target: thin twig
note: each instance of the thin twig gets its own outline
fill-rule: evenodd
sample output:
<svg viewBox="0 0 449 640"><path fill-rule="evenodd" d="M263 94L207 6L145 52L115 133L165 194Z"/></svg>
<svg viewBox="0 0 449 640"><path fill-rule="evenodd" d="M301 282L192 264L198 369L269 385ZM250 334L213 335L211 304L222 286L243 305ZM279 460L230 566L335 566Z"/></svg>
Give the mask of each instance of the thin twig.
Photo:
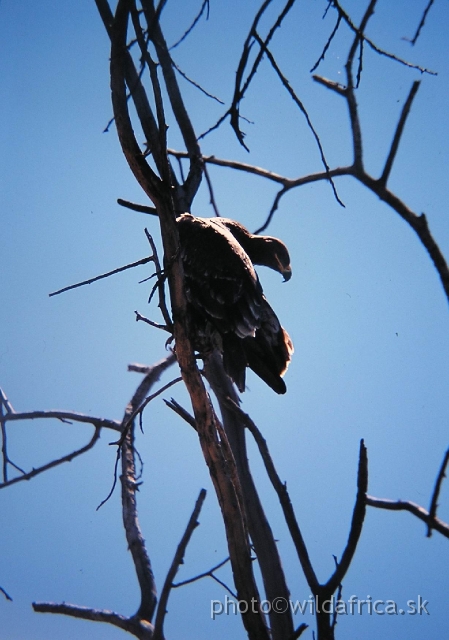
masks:
<svg viewBox="0 0 449 640"><path fill-rule="evenodd" d="M291 179L285 177L260 167L237 161L218 158L214 156L203 156L202 157L204 163L206 163L229 168L239 170L266 178L278 183L285 184L289 183ZM177 158L188 158L188 154L189 153L168 148L167 152Z"/></svg>
<svg viewBox="0 0 449 640"><path fill-rule="evenodd" d="M170 328L165 325L160 324L153 321L142 315L136 310L134 312L136 316L136 321L142 321L151 326L165 331L171 334L172 332Z"/></svg>
<svg viewBox="0 0 449 640"><path fill-rule="evenodd" d="M59 614L66 615L80 619L103 622L111 624L135 636L141 640L152 640L153 636L153 627L149 622L135 618L131 618L106 610L101 610L64 603L60 604L48 602L36 602L31 604L35 612Z"/></svg>
<svg viewBox="0 0 449 640"><path fill-rule="evenodd" d="M220 215L216 201L213 188L212 182L206 165L204 165L204 173L209 192L210 198L210 203L214 211L215 215L215 216L219 217Z"/></svg>
<svg viewBox="0 0 449 640"><path fill-rule="evenodd" d="M0 401L1 403L5 408L8 413L14 413L14 409L11 404L4 391L0 386Z"/></svg>
<svg viewBox="0 0 449 640"><path fill-rule="evenodd" d="M348 540L340 561L338 562L334 573L322 588L332 593L338 588L347 572L353 559L362 530L366 511L366 494L368 486L368 467L367 450L362 439L360 443L358 475L357 480L357 495Z"/></svg>
<svg viewBox="0 0 449 640"><path fill-rule="evenodd" d="M195 27L207 7L207 11L206 20L210 19L209 18L209 14L210 8L209 0L203 0L203 2L200 10L189 27L181 37L180 39L170 46L169 50L172 50L180 45L188 36Z"/></svg>
<svg viewBox="0 0 449 640"><path fill-rule="evenodd" d="M197 575L191 578L181 581L177 583L173 583L172 586L174 588L178 588L197 581L202 579L206 577L213 577L212 574L230 561L230 557L228 557L207 571Z"/></svg>
<svg viewBox="0 0 449 640"><path fill-rule="evenodd" d="M449 524L442 521L437 517L431 518L429 512L419 505L410 501L397 500L397 501L382 499L367 495L366 500L366 505L382 509L397 511L407 511L421 520L427 525L434 529L447 538L449 538Z"/></svg>
<svg viewBox="0 0 449 640"><path fill-rule="evenodd" d="M164 622L167 611L167 605L171 590L173 587L173 582L179 567L183 562L186 549L195 528L199 525L198 518L207 493L205 489L201 489L194 508L184 533L178 546L174 557L164 582L156 614L154 632L154 640L160 640L164 637L163 630Z"/></svg>
<svg viewBox="0 0 449 640"><path fill-rule="evenodd" d="M240 116L239 110L240 104L263 58L264 50L262 46L257 54L250 71L244 83L243 82L243 75L246 68L256 32L259 22L272 0L265 0L255 17L250 29L249 33L245 41L241 58L236 73L236 79L233 100L229 110L231 125L240 143L244 148L248 150L247 146L243 142L244 135L241 131L239 126ZM263 42L264 47L267 47L273 37L275 32L281 25L284 19L294 4L295 0L288 0L269 31L267 36Z"/></svg>
<svg viewBox="0 0 449 640"><path fill-rule="evenodd" d="M44 472L61 464L66 462L70 462L77 457L92 449L100 437L101 427L97 426L96 425L94 434L88 444L74 451L67 455L61 457L37 468L33 468L30 472L24 473L22 475L6 481L0 484L0 489L4 488L25 480L29 480Z"/></svg>
<svg viewBox="0 0 449 640"><path fill-rule="evenodd" d="M168 330L173 331L173 324L169 313L167 307L165 293L164 279L158 276L157 286L159 294L159 307ZM158 255L157 248L151 235L145 227L145 234L152 250L152 256L157 274L161 274L162 272L161 266Z"/></svg>
<svg viewBox="0 0 449 640"><path fill-rule="evenodd" d="M162 387L156 392L147 397L140 405L135 408L133 412L129 415L127 421L123 425L123 429L126 430L136 416L142 413L146 406L154 399L171 387L183 380L181 376L175 378ZM114 442L110 444L122 444L123 438L123 434L122 437L118 442Z"/></svg>
<svg viewBox="0 0 449 640"><path fill-rule="evenodd" d="M126 207L131 210L152 215L157 216L157 210L153 207L138 204L119 198L118 197L117 202L120 206Z"/></svg>
<svg viewBox="0 0 449 640"><path fill-rule="evenodd" d="M165 404L176 413L189 424L197 431L197 424L195 418L175 400L172 397L170 401L164 399Z"/></svg>
<svg viewBox="0 0 449 640"><path fill-rule="evenodd" d="M49 294L49 297L55 296L67 291L73 289L86 285L88 285L94 282L108 277L131 268L146 264L153 261L154 263L154 257L150 256L133 263L117 268L111 271L82 282L68 286L56 291Z"/></svg>
<svg viewBox="0 0 449 640"><path fill-rule="evenodd" d="M53 410L49 410L45 411L17 412L4 415L5 422L11 422L25 420L44 419L53 418L65 423L77 422L90 424L97 428L109 428L119 432L121 428L118 421L90 416L84 414L72 412Z"/></svg>
<svg viewBox="0 0 449 640"><path fill-rule="evenodd" d="M114 465L113 479L111 487L108 493L104 499L100 502L96 508L96 511L99 511L110 499L114 493L117 485L118 477L118 467L121 456L121 448L122 447L118 446L116 454L116 459ZM112 444L117 444L115 443L109 443Z"/></svg>
<svg viewBox="0 0 449 640"><path fill-rule="evenodd" d="M212 94L202 87L199 83L195 81L186 74L173 59L172 64L179 74L189 83L203 93L203 94L219 103L219 104L224 105L224 101L220 99L216 96Z"/></svg>
<svg viewBox="0 0 449 640"><path fill-rule="evenodd" d="M309 626L305 623L301 623L297 629L295 631L291 638L291 640L297 640L308 627Z"/></svg>
<svg viewBox="0 0 449 640"><path fill-rule="evenodd" d="M415 81L412 86L406 101L404 104L401 114L393 139L389 153L381 176L379 180L384 186L386 185L393 165L407 118L411 108L413 100L420 86L420 81Z"/></svg>
<svg viewBox="0 0 449 640"><path fill-rule="evenodd" d="M449 463L449 449L447 449L441 465L439 471L435 484L434 491L433 491L430 505L429 510L429 517L433 520L435 520L438 506L438 500L444 478L446 478L446 469ZM427 537L431 537L432 533L432 528L430 525L428 528Z"/></svg>
<svg viewBox="0 0 449 640"><path fill-rule="evenodd" d="M4 595L6 599L12 602L13 600L11 596L5 591L5 589L0 586L0 592Z"/></svg>
<svg viewBox="0 0 449 640"><path fill-rule="evenodd" d="M310 70L311 74L318 68L319 64L323 61L333 39L337 32L341 22L342 16L339 14L337 18L337 21L334 28L329 37L326 43L320 56L317 61ZM329 2L328 9L330 5Z"/></svg>
<svg viewBox="0 0 449 640"><path fill-rule="evenodd" d="M412 45L415 45L418 38L425 23L427 16L428 13L433 4L434 0L429 0L429 1L424 11L417 29L413 38L410 41L408 38L404 38L404 39L409 41Z"/></svg>
<svg viewBox="0 0 449 640"><path fill-rule="evenodd" d="M379 47L369 38L364 34L364 27L357 28L348 15L341 6L337 0L332 0L332 4L352 31L360 38L370 46L375 52L409 68L415 69L423 73L431 75L437 75L437 73L431 70L409 62ZM377 0L375 0L376 4Z"/></svg>

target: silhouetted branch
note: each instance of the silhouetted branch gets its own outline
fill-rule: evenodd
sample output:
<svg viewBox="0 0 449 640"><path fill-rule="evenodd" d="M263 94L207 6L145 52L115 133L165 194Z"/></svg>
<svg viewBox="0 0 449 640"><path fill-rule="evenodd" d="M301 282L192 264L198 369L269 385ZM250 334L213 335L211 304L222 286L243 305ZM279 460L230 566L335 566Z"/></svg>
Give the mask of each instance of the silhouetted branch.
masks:
<svg viewBox="0 0 449 640"><path fill-rule="evenodd" d="M308 627L309 626L305 623L302 623L295 631L291 637L291 640L297 640Z"/></svg>
<svg viewBox="0 0 449 640"><path fill-rule="evenodd" d="M199 525L198 518L206 496L206 490L202 489L199 495L185 531L179 544L165 580L161 593L159 604L157 610L155 621L155 625L154 640L162 640L164 637L163 628L166 612L167 614L167 605L170 593L173 586L173 582L180 566L183 562L186 549L195 528Z"/></svg>
<svg viewBox="0 0 449 640"><path fill-rule="evenodd" d="M381 177L379 178L379 182L386 186L399 145L406 121L412 105L413 100L420 86L420 81L415 81L412 86L407 99L404 104L398 124L396 129L388 156Z"/></svg>
<svg viewBox="0 0 449 640"><path fill-rule="evenodd" d="M219 104L224 105L225 103L220 99L206 90L198 83L189 77L179 66L173 59L172 64L179 74L189 83L203 93L203 94L219 103Z"/></svg>
<svg viewBox="0 0 449 640"><path fill-rule="evenodd" d="M434 0L430 0L425 8L419 24L414 36L409 42L413 45L415 45L418 38L425 23L427 16L428 13L433 4ZM406 39L407 41L407 38L403 38Z"/></svg>
<svg viewBox="0 0 449 640"><path fill-rule="evenodd" d="M300 100L291 86L288 80L281 71L274 57L271 52L266 46L255 31L254 36L257 41L268 58L273 68L277 74L282 84L286 89L295 103L303 114L306 120L308 126L313 136L318 147L322 163L325 168L327 174L329 174L329 167L325 157L321 141L311 121L310 117L301 100ZM338 196L336 189L331 177L329 176L329 180L335 197L338 203L342 206L344 205Z"/></svg>
<svg viewBox="0 0 449 640"><path fill-rule="evenodd" d="M116 38L114 46L114 51L120 52L118 56L111 64L118 67L114 71L114 91L118 90L116 106L118 108L120 103L119 121L118 130L125 144L129 143L125 157L134 165L130 155L138 156L140 150L126 122L127 106L128 97L126 91L126 87L121 85L122 81L126 82L133 100L147 143L150 147L151 153L159 170L162 161L160 149L152 145L158 136L158 128L139 74L135 67L132 57L126 45L126 34L127 18L123 24L122 9L118 14L119 20L115 21L107 0L95 0L96 5L112 43L115 34ZM137 161L139 168L139 181L141 185L142 173L146 175L154 188L154 195L158 194L159 186L158 177L149 167L145 168ZM121 36L119 44L117 36ZM120 30L125 26L125 32ZM113 119L116 119L116 112Z"/></svg>
<svg viewBox="0 0 449 640"><path fill-rule="evenodd" d="M111 624L133 635L141 640L152 640L153 636L153 626L145 620L136 619L127 617L108 610L100 610L63 603L61 604L40 602L36 602L32 604L34 612L49 613L67 615L76 618L85 620L102 622Z"/></svg>
<svg viewBox="0 0 449 640"><path fill-rule="evenodd" d="M220 584L234 597L236 596L232 590L215 576L213 573L229 562L230 558L228 557L207 571L197 575L191 578L172 584L172 588L178 588L192 583L200 580L206 577L210 577L215 580Z"/></svg>
<svg viewBox="0 0 449 640"><path fill-rule="evenodd" d="M449 463L449 448L446 452L439 470L431 500L429 511L429 517L431 520L435 520L438 506L438 500L443 480L446 478L446 470ZM427 537L431 537L432 532L432 528L430 525L428 528Z"/></svg>
<svg viewBox="0 0 449 640"><path fill-rule="evenodd" d="M40 474L65 462L69 462L93 448L100 436L101 427L96 425L94 434L88 444L68 454L39 467L33 469L29 472L23 472L21 476L15 477L0 484L0 489L4 488L25 480L29 480ZM22 416L26 414L14 414L15 416L19 416L18 419L30 419ZM93 423L92 419L84 421ZM57 417L61 418L55 415L53 416L44 416L47 417ZM82 419L80 422L84 422Z"/></svg>
<svg viewBox="0 0 449 640"><path fill-rule="evenodd" d="M192 23L177 42L170 46L169 50L172 50L177 47L185 40L195 27L198 22L203 14L207 7L207 11L206 20L210 19L209 18L209 14L210 6L209 0L203 0L201 8L197 15L194 19Z"/></svg>
<svg viewBox="0 0 449 640"><path fill-rule="evenodd" d="M204 167L204 173L209 192L210 198L210 203L213 209L216 216L220 216L220 215L217 204L215 198L212 182L206 165Z"/></svg>
<svg viewBox="0 0 449 640"><path fill-rule="evenodd" d="M357 485L357 493L356 502L354 507L352 521L349 535L346 547L339 562L334 573L322 588L334 593L343 580L349 568L355 553L358 542L361 534L366 511L366 494L368 486L368 467L367 450L362 439L360 445Z"/></svg>
<svg viewBox="0 0 449 640"><path fill-rule="evenodd" d="M140 405L137 406L128 418L127 422L124 423L124 429L128 428L127 427L136 416L142 413L146 406L154 399L163 393L168 389L174 385L182 381L182 377L176 377L158 390L158 391L145 398ZM169 356L170 360L173 357L175 356Z"/></svg>
<svg viewBox="0 0 449 640"><path fill-rule="evenodd" d="M205 360L204 373L219 403L223 426L235 461L243 498L248 527L253 549L256 555L263 582L265 597L270 603L288 602L290 595L275 536L265 513L249 464L246 445L245 422L240 412L235 410L235 406L239 406L240 400L232 382L225 372L221 354L216 350ZM292 613L289 607L280 613L273 607L268 614L272 640L282 640L291 636L294 630Z"/></svg>
<svg viewBox="0 0 449 640"><path fill-rule="evenodd" d="M241 131L239 125L240 115L239 111L240 103L246 92L256 72L263 57L264 50L261 46L250 71L244 83L243 82L243 75L247 65L250 53L256 33L259 22L272 0L265 0L256 15L244 44L242 54L237 69L233 100L229 110L227 112L230 116L231 125L241 145L248 150L247 146L243 142L244 135ZM283 20L293 6L295 0L287 0L286 4L268 33L267 37L262 41L264 47L267 47L275 32L281 25Z"/></svg>
<svg viewBox="0 0 449 640"><path fill-rule="evenodd" d="M319 587L319 583L311 563L306 546L299 527L287 489L286 484L281 481L275 467L268 449L266 441L257 427L249 415L242 411L236 403L229 399L229 404L240 416L244 425L248 428L255 440L266 469L270 481L278 496L285 519L307 581L313 593L316 593Z"/></svg>
<svg viewBox="0 0 449 640"><path fill-rule="evenodd" d="M142 0L141 2L146 18L148 26L148 34L155 47L162 72L171 107L188 152L190 160L189 174L183 186L186 203L186 211L190 210L191 203L198 190L202 177L202 163L201 154L196 135L183 101L179 88L168 48L155 12L152 0ZM166 154L166 144L163 150Z"/></svg>
<svg viewBox="0 0 449 640"><path fill-rule="evenodd" d="M422 507L412 502L399 500L395 501L377 498L368 495L366 498L366 505L387 510L400 511L407 511L409 512L421 520L430 527L434 529L449 539L449 524L445 523L436 517L432 518L429 513Z"/></svg>
<svg viewBox="0 0 449 640"><path fill-rule="evenodd" d="M5 590L5 589L0 586L0 592L4 595L6 599L12 602L13 600L10 596Z"/></svg>
<svg viewBox="0 0 449 640"><path fill-rule="evenodd" d="M153 261L154 263L154 256L150 256L133 263L117 268L111 271L92 278L63 288L49 294L49 297L55 296L67 291L86 285L88 285L101 279L103 279L121 272L131 268L146 264Z"/></svg>
<svg viewBox="0 0 449 640"><path fill-rule="evenodd" d="M156 272L158 276L157 285L159 296L159 306L167 328L172 332L173 330L173 323L167 308L164 283L165 282L164 278L160 277L162 270L158 255L157 249L152 237L145 227L145 234L152 250L152 256L154 261Z"/></svg>
<svg viewBox="0 0 449 640"><path fill-rule="evenodd" d="M165 404L176 413L185 421L197 431L197 426L195 418L175 400L172 397L170 401L164 399Z"/></svg>
<svg viewBox="0 0 449 640"><path fill-rule="evenodd" d="M136 317L136 321L141 321L155 328L164 330L165 331L169 333L172 333L171 329L165 325L158 323L155 322L142 315L136 310L134 312Z"/></svg>
<svg viewBox="0 0 449 640"><path fill-rule="evenodd" d="M366 43L372 49L377 53L411 69L415 69L423 73L431 75L437 75L436 72L415 64L409 62L377 46L371 39L367 37L364 31L366 24L357 28L349 16L341 6L338 0L332 0L331 4L336 8L340 17L346 22L349 27L361 41ZM378 2L375 0L374 5ZM429 3L432 4L433 0Z"/></svg>
<svg viewBox="0 0 449 640"><path fill-rule="evenodd" d="M326 43L320 56L317 61L313 66L310 71L311 73L315 71L319 65L325 58L325 56L333 39L336 34L341 23L342 16L339 14L334 28L331 33ZM328 7L331 5L329 3Z"/></svg>
<svg viewBox="0 0 449 640"><path fill-rule="evenodd" d="M157 210L153 207L151 207L134 203L118 198L117 202L119 205L138 212L145 213L151 215L157 216Z"/></svg>

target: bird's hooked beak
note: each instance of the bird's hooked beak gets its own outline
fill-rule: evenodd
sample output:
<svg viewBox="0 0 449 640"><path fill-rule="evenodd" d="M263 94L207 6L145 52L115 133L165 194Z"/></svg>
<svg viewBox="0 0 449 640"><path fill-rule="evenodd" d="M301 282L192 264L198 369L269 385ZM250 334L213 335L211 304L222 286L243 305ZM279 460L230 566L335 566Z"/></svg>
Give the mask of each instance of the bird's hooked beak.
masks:
<svg viewBox="0 0 449 640"><path fill-rule="evenodd" d="M289 268L283 269L282 274L284 278L284 282L285 282L289 281L292 275L292 272L291 267L287 267Z"/></svg>
<svg viewBox="0 0 449 640"><path fill-rule="evenodd" d="M283 265L281 261L277 255L275 255L275 260L277 264L277 271L279 271L284 278L284 282L286 282L291 279L292 273L292 272L290 264L286 266Z"/></svg>

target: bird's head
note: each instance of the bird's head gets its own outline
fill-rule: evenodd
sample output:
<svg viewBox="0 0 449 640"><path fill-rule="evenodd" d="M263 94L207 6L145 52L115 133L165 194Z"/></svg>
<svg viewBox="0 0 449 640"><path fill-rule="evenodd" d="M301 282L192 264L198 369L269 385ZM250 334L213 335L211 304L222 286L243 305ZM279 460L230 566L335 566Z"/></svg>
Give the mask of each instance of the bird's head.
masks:
<svg viewBox="0 0 449 640"><path fill-rule="evenodd" d="M287 247L283 242L276 238L265 235L264 240L266 249L265 254L266 258L264 264L269 267L279 272L283 277L285 282L291 279L292 272L289 253Z"/></svg>

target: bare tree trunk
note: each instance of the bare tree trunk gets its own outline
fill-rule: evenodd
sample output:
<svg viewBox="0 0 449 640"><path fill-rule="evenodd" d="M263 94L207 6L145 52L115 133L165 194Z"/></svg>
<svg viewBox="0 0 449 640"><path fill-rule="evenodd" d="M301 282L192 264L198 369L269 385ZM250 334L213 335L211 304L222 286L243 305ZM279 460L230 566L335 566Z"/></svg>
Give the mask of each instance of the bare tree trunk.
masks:
<svg viewBox="0 0 449 640"><path fill-rule="evenodd" d="M239 398L231 381L224 370L221 356L216 350L207 361L206 376L219 402L223 424L236 464L241 486L249 532L262 574L266 597L270 604L269 611L270 626L273 640L283 640L291 637L294 630L290 606L290 593L287 586L281 560L272 530L264 512L248 463L245 434L245 428L236 412L229 403L229 399L239 405Z"/></svg>

